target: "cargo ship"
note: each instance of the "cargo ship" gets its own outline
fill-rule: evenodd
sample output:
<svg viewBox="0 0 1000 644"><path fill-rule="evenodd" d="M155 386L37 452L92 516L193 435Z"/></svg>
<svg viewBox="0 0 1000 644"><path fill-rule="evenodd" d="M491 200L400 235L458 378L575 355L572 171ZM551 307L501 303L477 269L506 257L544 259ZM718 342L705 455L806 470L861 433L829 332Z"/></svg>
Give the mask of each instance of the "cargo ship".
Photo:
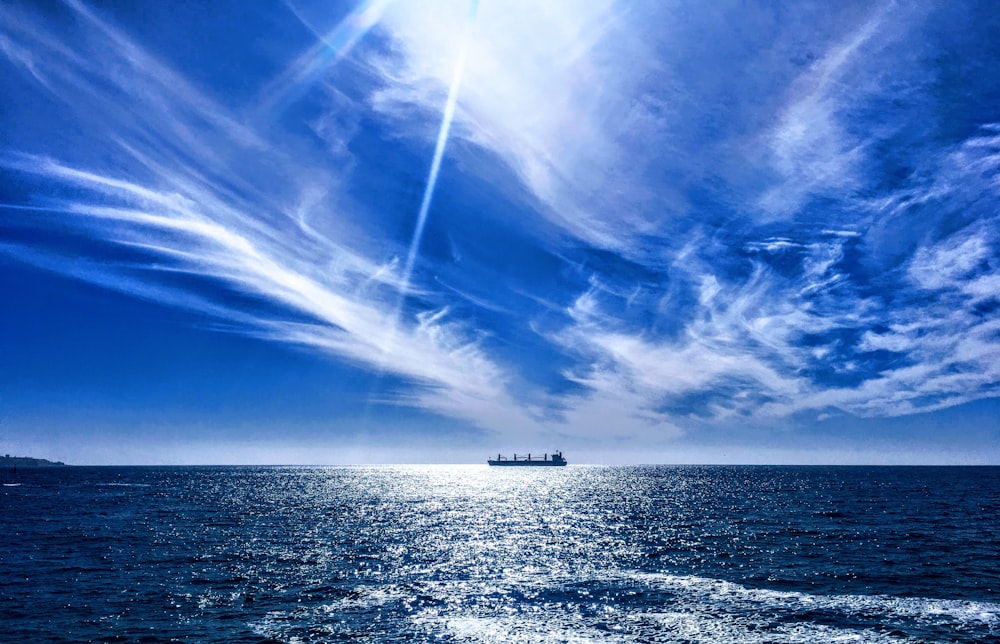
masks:
<svg viewBox="0 0 1000 644"><path fill-rule="evenodd" d="M526 456L519 456L515 453L511 459L498 453L497 459L488 459L488 466L566 466L567 462L560 450L551 455L545 454L541 457L531 455L530 453Z"/></svg>

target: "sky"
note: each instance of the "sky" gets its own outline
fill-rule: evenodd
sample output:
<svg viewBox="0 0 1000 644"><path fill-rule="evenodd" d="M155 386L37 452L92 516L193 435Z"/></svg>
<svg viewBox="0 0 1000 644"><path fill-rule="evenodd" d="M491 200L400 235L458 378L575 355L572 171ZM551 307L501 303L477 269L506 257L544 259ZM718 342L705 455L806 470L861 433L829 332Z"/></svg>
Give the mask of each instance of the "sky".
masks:
<svg viewBox="0 0 1000 644"><path fill-rule="evenodd" d="M1000 15L992 2L709 2L648 0L407 0L138 3L12 0L0 14L0 452L85 464L479 462L494 453L563 451L571 463L1000 463L1000 38Z"/></svg>

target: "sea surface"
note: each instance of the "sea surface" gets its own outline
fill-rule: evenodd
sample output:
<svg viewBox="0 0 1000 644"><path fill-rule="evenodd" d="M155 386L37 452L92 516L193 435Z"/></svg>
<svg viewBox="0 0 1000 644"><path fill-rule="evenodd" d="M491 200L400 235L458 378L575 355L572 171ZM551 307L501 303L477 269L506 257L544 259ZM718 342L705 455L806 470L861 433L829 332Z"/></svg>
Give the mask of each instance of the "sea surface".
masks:
<svg viewBox="0 0 1000 644"><path fill-rule="evenodd" d="M228 643L368 641L405 642L1000 642L1000 467L704 467L696 466L501 468L477 466L57 468L6 472L0 500L0 642L169 642Z"/></svg>

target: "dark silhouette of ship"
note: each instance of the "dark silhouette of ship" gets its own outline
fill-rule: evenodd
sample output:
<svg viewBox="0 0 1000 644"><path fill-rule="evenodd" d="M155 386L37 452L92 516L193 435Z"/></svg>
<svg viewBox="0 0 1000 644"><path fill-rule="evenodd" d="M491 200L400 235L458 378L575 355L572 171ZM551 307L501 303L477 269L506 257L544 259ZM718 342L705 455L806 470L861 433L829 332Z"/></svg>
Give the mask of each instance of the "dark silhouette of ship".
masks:
<svg viewBox="0 0 1000 644"><path fill-rule="evenodd" d="M567 462L560 450L551 455L545 454L541 457L535 456L533 457L530 453L526 456L519 456L515 453L511 459L498 453L497 459L488 459L488 466L566 466Z"/></svg>

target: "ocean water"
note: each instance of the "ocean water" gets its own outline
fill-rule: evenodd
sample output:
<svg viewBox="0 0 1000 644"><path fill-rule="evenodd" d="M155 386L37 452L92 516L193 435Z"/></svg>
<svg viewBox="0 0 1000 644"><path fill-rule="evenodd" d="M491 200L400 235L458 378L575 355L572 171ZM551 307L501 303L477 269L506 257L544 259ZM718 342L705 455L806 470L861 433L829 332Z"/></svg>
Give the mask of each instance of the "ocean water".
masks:
<svg viewBox="0 0 1000 644"><path fill-rule="evenodd" d="M475 466L115 468L22 469L0 493L0 642L329 642L342 640L404 642L1000 642L1000 467L589 467L502 469Z"/></svg>

